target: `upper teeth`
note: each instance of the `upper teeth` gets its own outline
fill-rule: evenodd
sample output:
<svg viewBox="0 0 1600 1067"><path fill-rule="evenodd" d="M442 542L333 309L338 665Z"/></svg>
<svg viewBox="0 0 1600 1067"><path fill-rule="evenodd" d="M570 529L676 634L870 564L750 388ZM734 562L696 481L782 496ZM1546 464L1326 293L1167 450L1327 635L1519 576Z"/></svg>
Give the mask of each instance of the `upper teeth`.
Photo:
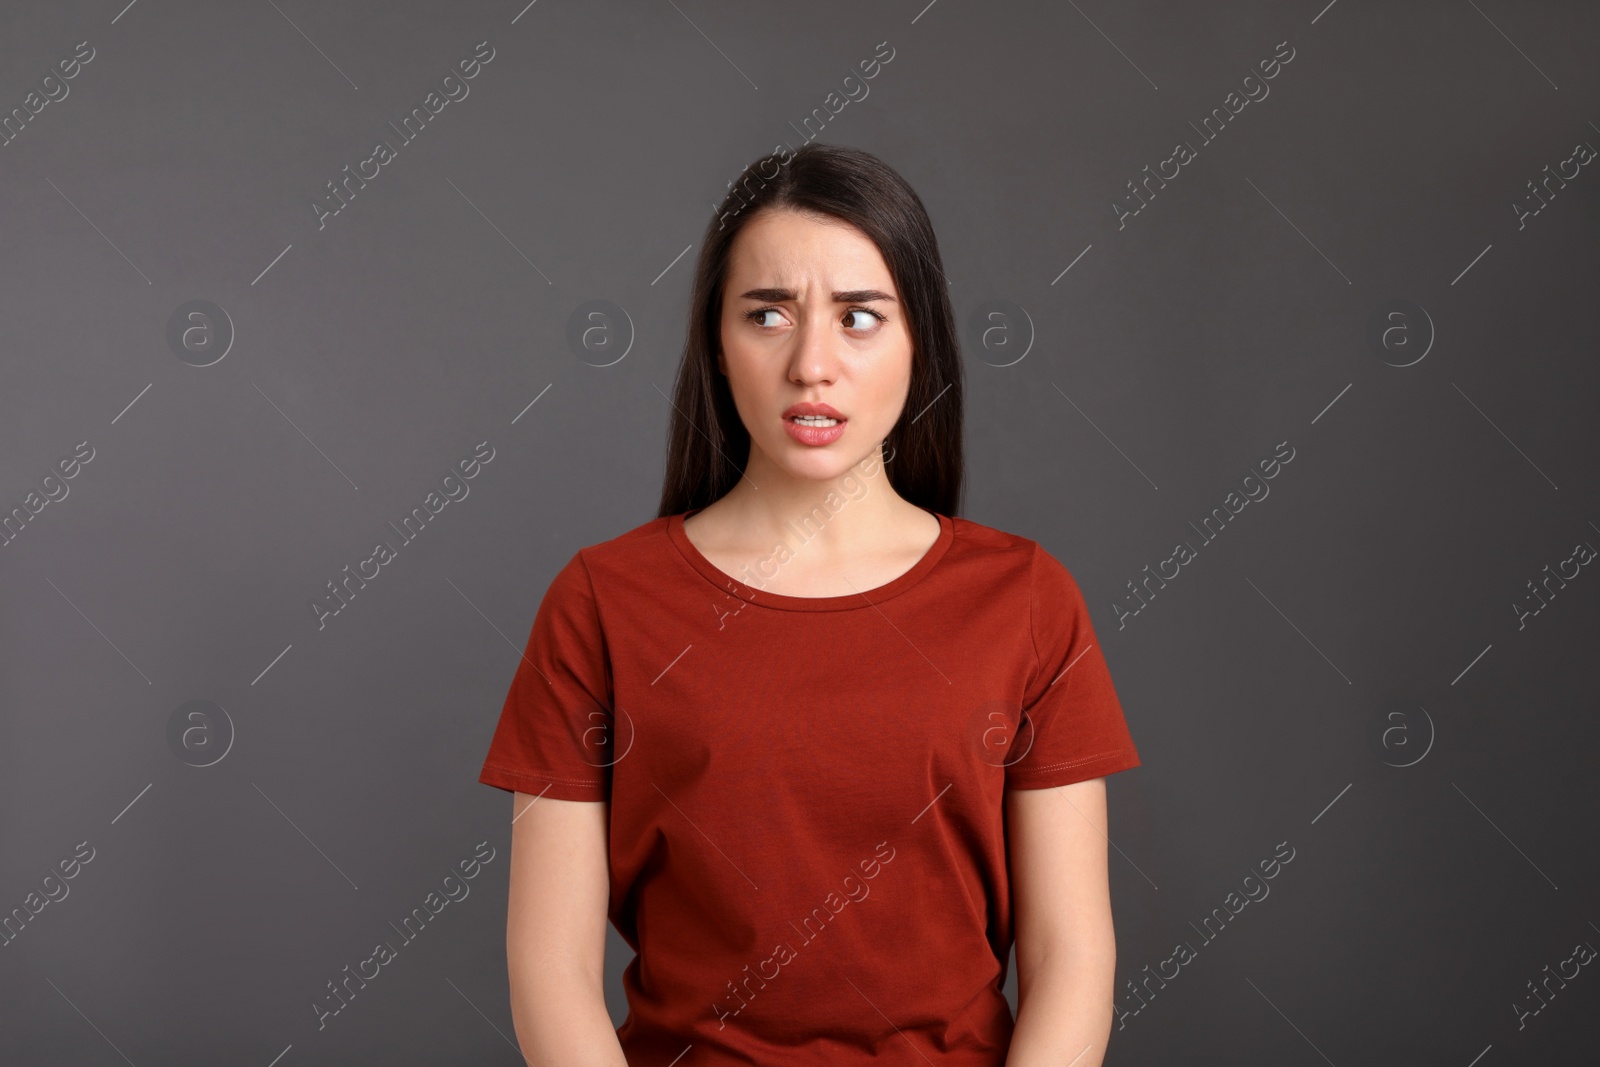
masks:
<svg viewBox="0 0 1600 1067"><path fill-rule="evenodd" d="M803 422L807 424L821 426L829 426L836 425L839 420L829 417L809 415L795 415L794 420L798 422Z"/></svg>

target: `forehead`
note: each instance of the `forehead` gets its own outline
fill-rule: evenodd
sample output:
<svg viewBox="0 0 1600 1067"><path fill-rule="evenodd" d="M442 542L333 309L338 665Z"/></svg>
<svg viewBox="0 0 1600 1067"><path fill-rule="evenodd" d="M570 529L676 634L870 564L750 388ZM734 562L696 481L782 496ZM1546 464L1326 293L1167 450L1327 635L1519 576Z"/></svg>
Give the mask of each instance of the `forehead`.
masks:
<svg viewBox="0 0 1600 1067"><path fill-rule="evenodd" d="M887 265L874 242L858 228L840 219L785 210L766 210L753 217L736 236L729 253L729 284L746 288L758 285L799 289L810 280L836 288L879 288L893 293L893 280Z"/></svg>

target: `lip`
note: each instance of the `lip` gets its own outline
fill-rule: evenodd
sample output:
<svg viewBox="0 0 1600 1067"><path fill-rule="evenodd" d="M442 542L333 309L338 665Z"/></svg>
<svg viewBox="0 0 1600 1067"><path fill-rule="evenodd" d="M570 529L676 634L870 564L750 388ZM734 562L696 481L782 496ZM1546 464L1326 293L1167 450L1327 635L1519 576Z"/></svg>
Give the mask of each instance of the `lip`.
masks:
<svg viewBox="0 0 1600 1067"><path fill-rule="evenodd" d="M824 403L801 402L793 405L784 411L782 417L787 420L797 415L805 415L826 417L844 421L845 417L836 410Z"/></svg>
<svg viewBox="0 0 1600 1067"><path fill-rule="evenodd" d="M783 413L783 421L786 431L792 439L803 445L814 447L825 446L839 439L843 434L847 425L847 419L827 404L803 402L792 406ZM809 415L837 419L836 425L829 427L805 426L793 420L796 415Z"/></svg>

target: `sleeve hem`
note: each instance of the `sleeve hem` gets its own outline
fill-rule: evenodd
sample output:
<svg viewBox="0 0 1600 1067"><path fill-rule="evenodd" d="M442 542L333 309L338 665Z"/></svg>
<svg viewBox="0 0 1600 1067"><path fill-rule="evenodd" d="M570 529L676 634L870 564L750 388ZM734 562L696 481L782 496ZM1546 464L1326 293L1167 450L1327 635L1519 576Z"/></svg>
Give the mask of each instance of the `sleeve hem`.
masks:
<svg viewBox="0 0 1600 1067"><path fill-rule="evenodd" d="M485 764L477 781L506 791L519 792L552 799L582 801L609 801L608 783L567 779L548 775L518 771Z"/></svg>
<svg viewBox="0 0 1600 1067"><path fill-rule="evenodd" d="M1007 776L1005 788L1022 790L1048 788L1080 782L1134 768L1143 765L1136 750L1130 747L1050 767L1032 769L1028 771Z"/></svg>

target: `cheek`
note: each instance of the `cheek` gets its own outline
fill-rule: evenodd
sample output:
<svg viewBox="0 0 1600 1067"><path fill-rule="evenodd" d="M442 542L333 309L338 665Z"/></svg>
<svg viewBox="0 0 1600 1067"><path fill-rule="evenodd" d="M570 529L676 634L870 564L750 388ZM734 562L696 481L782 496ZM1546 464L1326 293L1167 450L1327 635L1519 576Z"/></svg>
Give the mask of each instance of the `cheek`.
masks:
<svg viewBox="0 0 1600 1067"><path fill-rule="evenodd" d="M886 402L902 401L908 395L912 374L911 357L907 354L885 362L874 375L874 391Z"/></svg>
<svg viewBox="0 0 1600 1067"><path fill-rule="evenodd" d="M769 404L776 385L758 369L759 360L754 358L747 359L736 344L732 347L723 349L723 365L730 391L741 414L748 416L755 413L755 409L763 408Z"/></svg>

